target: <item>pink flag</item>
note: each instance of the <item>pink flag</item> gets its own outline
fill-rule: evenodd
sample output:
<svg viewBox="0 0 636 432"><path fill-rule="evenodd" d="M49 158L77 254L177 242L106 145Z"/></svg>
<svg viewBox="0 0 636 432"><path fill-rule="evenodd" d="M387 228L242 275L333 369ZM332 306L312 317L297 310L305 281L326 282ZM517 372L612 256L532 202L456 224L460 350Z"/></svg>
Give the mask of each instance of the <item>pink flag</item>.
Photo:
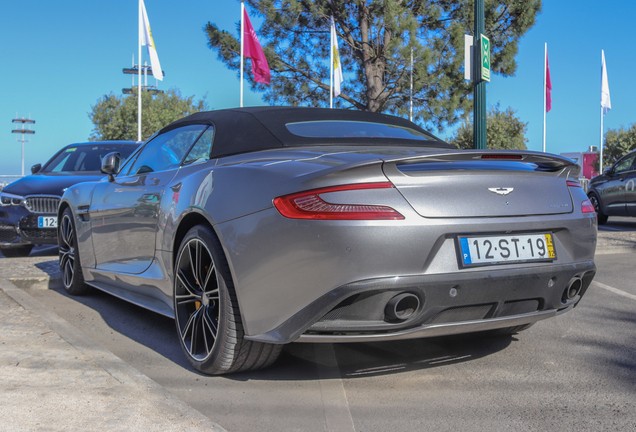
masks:
<svg viewBox="0 0 636 432"><path fill-rule="evenodd" d="M252 59L252 70L255 80L260 83L269 84L271 77L271 73L265 56L256 34L245 9L244 14L244 22L245 22L243 38L244 38L244 56Z"/></svg>
<svg viewBox="0 0 636 432"><path fill-rule="evenodd" d="M546 112L549 112L551 109L551 92L552 88L551 81L549 65L547 53L547 48L546 51L546 79L545 83L546 87L545 92L546 90Z"/></svg>

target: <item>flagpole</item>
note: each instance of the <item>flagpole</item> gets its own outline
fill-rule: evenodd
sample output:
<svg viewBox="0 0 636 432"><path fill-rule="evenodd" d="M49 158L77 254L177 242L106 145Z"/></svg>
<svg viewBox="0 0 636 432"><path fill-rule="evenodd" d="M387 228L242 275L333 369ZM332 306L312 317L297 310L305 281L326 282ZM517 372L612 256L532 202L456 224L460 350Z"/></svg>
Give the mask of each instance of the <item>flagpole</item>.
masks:
<svg viewBox="0 0 636 432"><path fill-rule="evenodd" d="M601 105L601 111L600 109L601 117L601 123L600 144L600 148L599 169L599 174L603 174L603 165L602 167L603 161L603 147L604 143L603 130L604 126L603 125L604 116L603 112L603 108Z"/></svg>
<svg viewBox="0 0 636 432"><path fill-rule="evenodd" d="M240 55L240 107L243 107L243 91L244 93L243 87L244 65L244 3L245 2L241 1L241 32Z"/></svg>
<svg viewBox="0 0 636 432"><path fill-rule="evenodd" d="M334 69L334 54L333 50L334 46L333 36L334 36L333 32L333 28L334 27L330 26L330 80L330 108L333 108L333 91ZM332 25L333 23L333 16L332 18Z"/></svg>
<svg viewBox="0 0 636 432"><path fill-rule="evenodd" d="M546 152L546 120L547 98L547 43L545 43L544 66L544 79L543 94L544 98L543 99L543 152Z"/></svg>

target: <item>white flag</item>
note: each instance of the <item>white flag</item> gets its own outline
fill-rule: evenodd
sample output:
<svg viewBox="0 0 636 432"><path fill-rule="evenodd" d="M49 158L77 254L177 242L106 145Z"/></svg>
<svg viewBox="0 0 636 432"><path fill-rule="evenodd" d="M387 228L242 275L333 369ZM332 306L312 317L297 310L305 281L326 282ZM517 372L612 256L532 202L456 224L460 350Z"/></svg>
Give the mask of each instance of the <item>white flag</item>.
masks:
<svg viewBox="0 0 636 432"><path fill-rule="evenodd" d="M331 41L333 53L333 65L332 65L334 73L334 96L338 97L341 92L341 83L343 82L343 78L342 67L338 51L338 44L336 32L335 23L333 17L331 19Z"/></svg>
<svg viewBox="0 0 636 432"><path fill-rule="evenodd" d="M604 52L602 49L602 78L601 101L601 106L603 109L603 115L607 114L608 111L611 110L611 104L607 73Z"/></svg>
<svg viewBox="0 0 636 432"><path fill-rule="evenodd" d="M153 76L159 80L163 80L163 73L160 65L155 46L150 27L145 5L143 0L139 0L141 4L142 15L139 21L140 40L141 46L146 46L149 54Z"/></svg>

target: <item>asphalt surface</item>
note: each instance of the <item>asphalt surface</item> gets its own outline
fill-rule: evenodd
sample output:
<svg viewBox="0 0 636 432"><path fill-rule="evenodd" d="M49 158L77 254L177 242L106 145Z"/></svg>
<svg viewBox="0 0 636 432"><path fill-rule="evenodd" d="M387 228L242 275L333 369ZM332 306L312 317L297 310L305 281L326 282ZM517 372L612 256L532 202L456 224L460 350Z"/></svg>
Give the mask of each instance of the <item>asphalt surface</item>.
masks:
<svg viewBox="0 0 636 432"><path fill-rule="evenodd" d="M194 372L182 355L172 321L97 291L86 297L67 297L58 280L56 248L34 251L29 258L0 259L0 411L1 430L176 430L293 431L550 430L636 430L636 287L633 281L636 245L636 219L614 218L600 228L596 280L577 309L539 324L514 336L493 339L468 337L441 338L367 344L288 344L278 362L267 370L224 377L207 377Z"/></svg>

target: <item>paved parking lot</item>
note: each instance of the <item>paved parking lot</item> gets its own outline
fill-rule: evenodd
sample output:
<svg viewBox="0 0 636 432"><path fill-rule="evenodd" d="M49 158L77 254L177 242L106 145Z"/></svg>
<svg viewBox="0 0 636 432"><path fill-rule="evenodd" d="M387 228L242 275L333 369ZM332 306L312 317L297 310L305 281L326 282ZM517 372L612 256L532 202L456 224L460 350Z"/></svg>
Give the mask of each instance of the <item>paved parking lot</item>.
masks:
<svg viewBox="0 0 636 432"><path fill-rule="evenodd" d="M67 296L57 282L47 286L16 281L24 291L95 342L228 431L353 431L490 430L636 430L636 285L632 282L636 254L626 252L633 249L636 222L625 218L601 227L599 242L607 253L597 255L598 276L578 308L564 315L539 323L518 335L494 339L460 337L363 344L291 344L286 347L279 361L271 369L225 377L207 377L192 371L180 350L173 322L100 292L81 298ZM47 273L49 263L56 260L55 250L24 260L12 259L10 268L17 270L22 264L34 274ZM4 273L7 267L4 261L0 266Z"/></svg>

